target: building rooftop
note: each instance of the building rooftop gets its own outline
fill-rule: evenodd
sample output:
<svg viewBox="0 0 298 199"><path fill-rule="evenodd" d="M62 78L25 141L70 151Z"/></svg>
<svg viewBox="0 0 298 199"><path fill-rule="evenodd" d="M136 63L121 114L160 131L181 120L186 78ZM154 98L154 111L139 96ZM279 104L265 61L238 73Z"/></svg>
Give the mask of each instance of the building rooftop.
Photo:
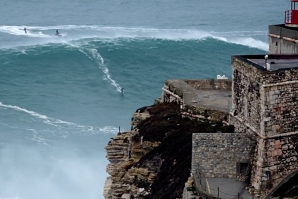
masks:
<svg viewBox="0 0 298 199"><path fill-rule="evenodd" d="M291 30L298 31L298 27L291 27L287 26L284 24L277 24L273 25L269 25L269 31L270 29L283 28Z"/></svg>
<svg viewBox="0 0 298 199"><path fill-rule="evenodd" d="M276 71L294 69L294 68L298 69L298 54L288 54L290 55L282 54L277 54L279 55L273 54L269 54L271 55L267 55L267 59L265 59L265 55L240 55L234 56L241 60L250 64L263 71Z"/></svg>

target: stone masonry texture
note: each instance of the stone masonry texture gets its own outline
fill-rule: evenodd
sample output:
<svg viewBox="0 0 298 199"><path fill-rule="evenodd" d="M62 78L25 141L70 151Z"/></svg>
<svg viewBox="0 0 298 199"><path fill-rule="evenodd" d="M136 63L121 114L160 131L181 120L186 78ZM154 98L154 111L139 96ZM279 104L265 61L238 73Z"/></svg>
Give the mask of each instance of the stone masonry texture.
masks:
<svg viewBox="0 0 298 199"><path fill-rule="evenodd" d="M257 131L266 136L296 131L298 127L298 69L275 71L262 71L248 63L233 57L232 62L233 68L232 99L232 115L237 117Z"/></svg>
<svg viewBox="0 0 298 199"><path fill-rule="evenodd" d="M194 133L192 141L193 142L192 171L194 173L197 166L201 173L204 177L219 178L236 178L236 170L237 163L250 163L250 159L252 158L253 150L255 145L255 141L253 136L248 136L244 134L240 133Z"/></svg>
<svg viewBox="0 0 298 199"><path fill-rule="evenodd" d="M251 173L251 184L253 188L253 194L258 198L263 198L278 186L285 178L298 171L298 163L297 159L298 155L298 77L298 68L274 71L268 71L260 69L248 60L242 59L238 56L232 56L233 79L232 86L232 106L230 112L229 122L234 125L236 133L243 133L247 135L251 135L255 134L257 137L253 158L251 160L252 164Z"/></svg>

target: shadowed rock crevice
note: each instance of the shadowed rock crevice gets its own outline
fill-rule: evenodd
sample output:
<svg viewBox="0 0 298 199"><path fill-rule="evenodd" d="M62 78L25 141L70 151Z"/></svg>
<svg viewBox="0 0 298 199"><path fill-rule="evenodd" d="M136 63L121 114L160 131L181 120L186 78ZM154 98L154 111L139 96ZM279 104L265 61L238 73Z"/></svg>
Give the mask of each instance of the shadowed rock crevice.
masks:
<svg viewBox="0 0 298 199"><path fill-rule="evenodd" d="M134 140L140 140L142 136L143 141L157 142L161 142L160 145L155 148L142 157L135 166L138 167L145 167L153 171L158 171L155 179L150 188L150 194L145 197L154 199L163 198L176 198L181 197L185 183L190 175L192 142L192 133L198 133L200 132L209 133L221 131L222 132L231 131L232 128L228 127L223 127L221 122L215 122L191 120L187 118L182 118L179 108L179 105L175 104L161 104L146 108L151 116L143 121L141 121L137 127L140 133L133 137Z"/></svg>
<svg viewBox="0 0 298 199"><path fill-rule="evenodd" d="M181 198L184 186L190 174L191 165L192 143L192 133L214 133L220 131L224 133L233 129L228 126L223 126L221 122L214 122L210 123L208 120L200 121L183 117L180 113L180 105L173 103L164 103L160 104L139 108L134 115L132 121L135 127L132 131L120 133L111 140L106 148L107 152L107 157L110 161L107 170L110 175L110 186L105 188L105 198L110 199L130 198L163 199L172 199Z"/></svg>

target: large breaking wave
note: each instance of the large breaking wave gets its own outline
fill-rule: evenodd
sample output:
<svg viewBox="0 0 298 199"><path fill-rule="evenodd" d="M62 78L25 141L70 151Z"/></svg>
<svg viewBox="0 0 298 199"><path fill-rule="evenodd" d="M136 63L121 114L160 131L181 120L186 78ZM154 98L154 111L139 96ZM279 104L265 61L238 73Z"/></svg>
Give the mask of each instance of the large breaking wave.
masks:
<svg viewBox="0 0 298 199"><path fill-rule="evenodd" d="M63 43L85 39L94 39L107 40L123 38L128 39L149 39L180 40L203 40L207 38L211 38L214 40L246 46L266 51L268 50L268 45L265 40L268 31L239 31L221 32L207 31L188 29L160 29L140 27L110 27L91 25L90 26L84 25L61 25L57 26L0 26L0 33L12 36L22 37L23 40L4 45L5 48L32 45L41 45L49 43ZM62 33L63 37L58 37L54 35L56 28ZM23 29L25 27L27 28L27 35Z"/></svg>

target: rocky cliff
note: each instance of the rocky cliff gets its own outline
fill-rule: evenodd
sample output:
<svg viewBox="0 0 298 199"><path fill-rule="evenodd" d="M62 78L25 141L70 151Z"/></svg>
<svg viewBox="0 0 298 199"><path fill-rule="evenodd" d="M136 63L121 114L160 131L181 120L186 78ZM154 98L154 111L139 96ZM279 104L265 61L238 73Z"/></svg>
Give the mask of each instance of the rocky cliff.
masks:
<svg viewBox="0 0 298 199"><path fill-rule="evenodd" d="M132 131L120 133L111 140L106 147L107 157L110 163L107 167L107 171L110 175L106 182L104 195L106 199L130 198L139 199L172 199L181 198L185 183L190 175L192 142L192 133L206 132L204 133L221 131L222 132L231 131L230 126L222 126L222 122L215 122L191 120L182 116L180 113L179 105L170 103L160 104L141 108L137 110L132 119L132 124L133 128Z"/></svg>

